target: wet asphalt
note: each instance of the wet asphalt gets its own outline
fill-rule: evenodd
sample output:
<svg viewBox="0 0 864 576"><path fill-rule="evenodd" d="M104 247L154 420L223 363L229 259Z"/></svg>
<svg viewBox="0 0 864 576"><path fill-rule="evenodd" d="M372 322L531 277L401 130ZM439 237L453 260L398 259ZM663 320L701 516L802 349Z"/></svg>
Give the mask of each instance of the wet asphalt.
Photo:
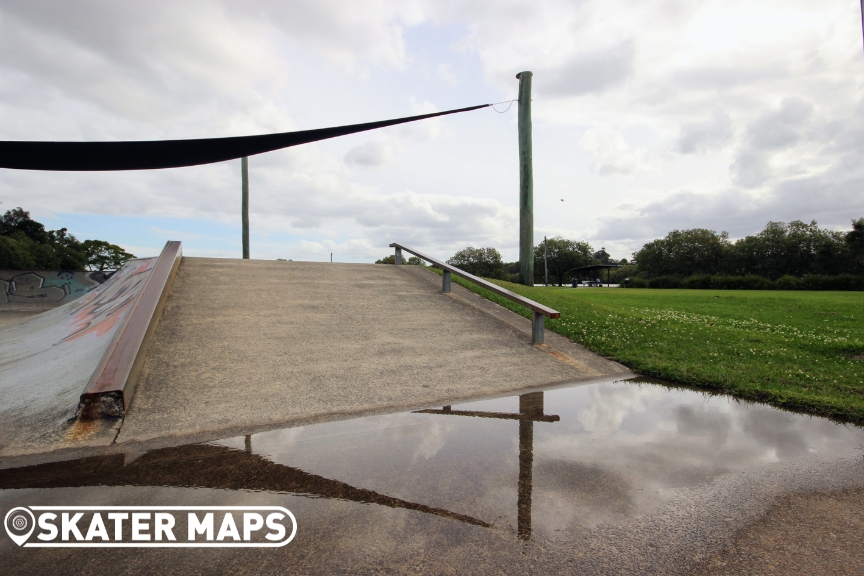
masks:
<svg viewBox="0 0 864 576"><path fill-rule="evenodd" d="M864 488L864 432L860 428L643 380L611 380L472 402L240 435L210 442L158 447L141 451L116 451L63 461L34 463L0 469L0 508L43 505L284 506L297 517L297 537L284 547L265 549L21 549L7 539L0 540L0 551L10 574L190 574L341 573L364 574L635 574L681 574L696 570L789 495Z"/></svg>

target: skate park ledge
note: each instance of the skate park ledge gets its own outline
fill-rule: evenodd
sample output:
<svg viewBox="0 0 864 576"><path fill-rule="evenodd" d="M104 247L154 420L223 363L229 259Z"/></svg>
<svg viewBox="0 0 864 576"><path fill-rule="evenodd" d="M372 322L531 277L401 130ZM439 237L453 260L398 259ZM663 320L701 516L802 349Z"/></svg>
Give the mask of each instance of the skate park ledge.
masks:
<svg viewBox="0 0 864 576"><path fill-rule="evenodd" d="M182 247L180 241L168 241L154 265L145 285L131 304L131 312L127 314L81 395L79 417L84 420L108 417L119 417L123 415L133 392L153 332L161 314L182 257Z"/></svg>

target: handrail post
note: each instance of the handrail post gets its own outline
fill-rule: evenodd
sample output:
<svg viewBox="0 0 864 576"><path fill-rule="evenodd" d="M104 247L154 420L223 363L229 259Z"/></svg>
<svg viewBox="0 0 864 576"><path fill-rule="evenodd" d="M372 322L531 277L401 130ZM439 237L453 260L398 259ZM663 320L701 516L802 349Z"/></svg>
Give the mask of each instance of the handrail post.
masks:
<svg viewBox="0 0 864 576"><path fill-rule="evenodd" d="M532 334L532 340L533 344L544 344L544 317L540 312L533 311Z"/></svg>
<svg viewBox="0 0 864 576"><path fill-rule="evenodd" d="M395 250L395 265L402 265L402 252L401 247L396 247Z"/></svg>
<svg viewBox="0 0 864 576"><path fill-rule="evenodd" d="M451 293L451 273L447 270L443 271L442 290L443 293Z"/></svg>

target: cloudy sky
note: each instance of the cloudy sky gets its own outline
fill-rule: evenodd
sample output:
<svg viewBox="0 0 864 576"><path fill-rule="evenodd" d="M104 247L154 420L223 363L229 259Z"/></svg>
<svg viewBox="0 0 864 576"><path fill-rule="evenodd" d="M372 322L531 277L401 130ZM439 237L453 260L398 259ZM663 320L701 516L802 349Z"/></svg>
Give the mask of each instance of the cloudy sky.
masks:
<svg viewBox="0 0 864 576"><path fill-rule="evenodd" d="M674 228L706 227L738 237L759 231L770 220L817 220L822 226L848 230L850 219L864 216L864 62L860 6L856 0L530 0L345 0L150 1L146 2L5 0L0 5L0 140L137 140L233 136L316 128L378 120L516 98L519 70L534 72L535 239L555 235L588 241L620 259ZM310 144L250 158L252 258L337 261L368 262L391 253L387 245L395 240L444 258L467 245L497 247L508 261L518 258L518 183L516 106L488 109ZM191 168L119 173L54 173L0 170L0 210L21 206L50 228L66 227L80 238L106 239L141 255L157 254L166 239L182 239L186 255L226 257L240 256L240 161Z"/></svg>

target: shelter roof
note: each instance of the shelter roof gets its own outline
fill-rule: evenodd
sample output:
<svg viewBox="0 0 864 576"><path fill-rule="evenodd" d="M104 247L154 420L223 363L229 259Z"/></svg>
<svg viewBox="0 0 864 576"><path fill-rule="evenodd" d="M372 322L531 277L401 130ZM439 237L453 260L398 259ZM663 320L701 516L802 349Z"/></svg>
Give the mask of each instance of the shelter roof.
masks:
<svg viewBox="0 0 864 576"><path fill-rule="evenodd" d="M567 270L564 272L577 272L604 269L617 268L621 266L620 264L594 264L596 265L585 266L573 268Z"/></svg>

